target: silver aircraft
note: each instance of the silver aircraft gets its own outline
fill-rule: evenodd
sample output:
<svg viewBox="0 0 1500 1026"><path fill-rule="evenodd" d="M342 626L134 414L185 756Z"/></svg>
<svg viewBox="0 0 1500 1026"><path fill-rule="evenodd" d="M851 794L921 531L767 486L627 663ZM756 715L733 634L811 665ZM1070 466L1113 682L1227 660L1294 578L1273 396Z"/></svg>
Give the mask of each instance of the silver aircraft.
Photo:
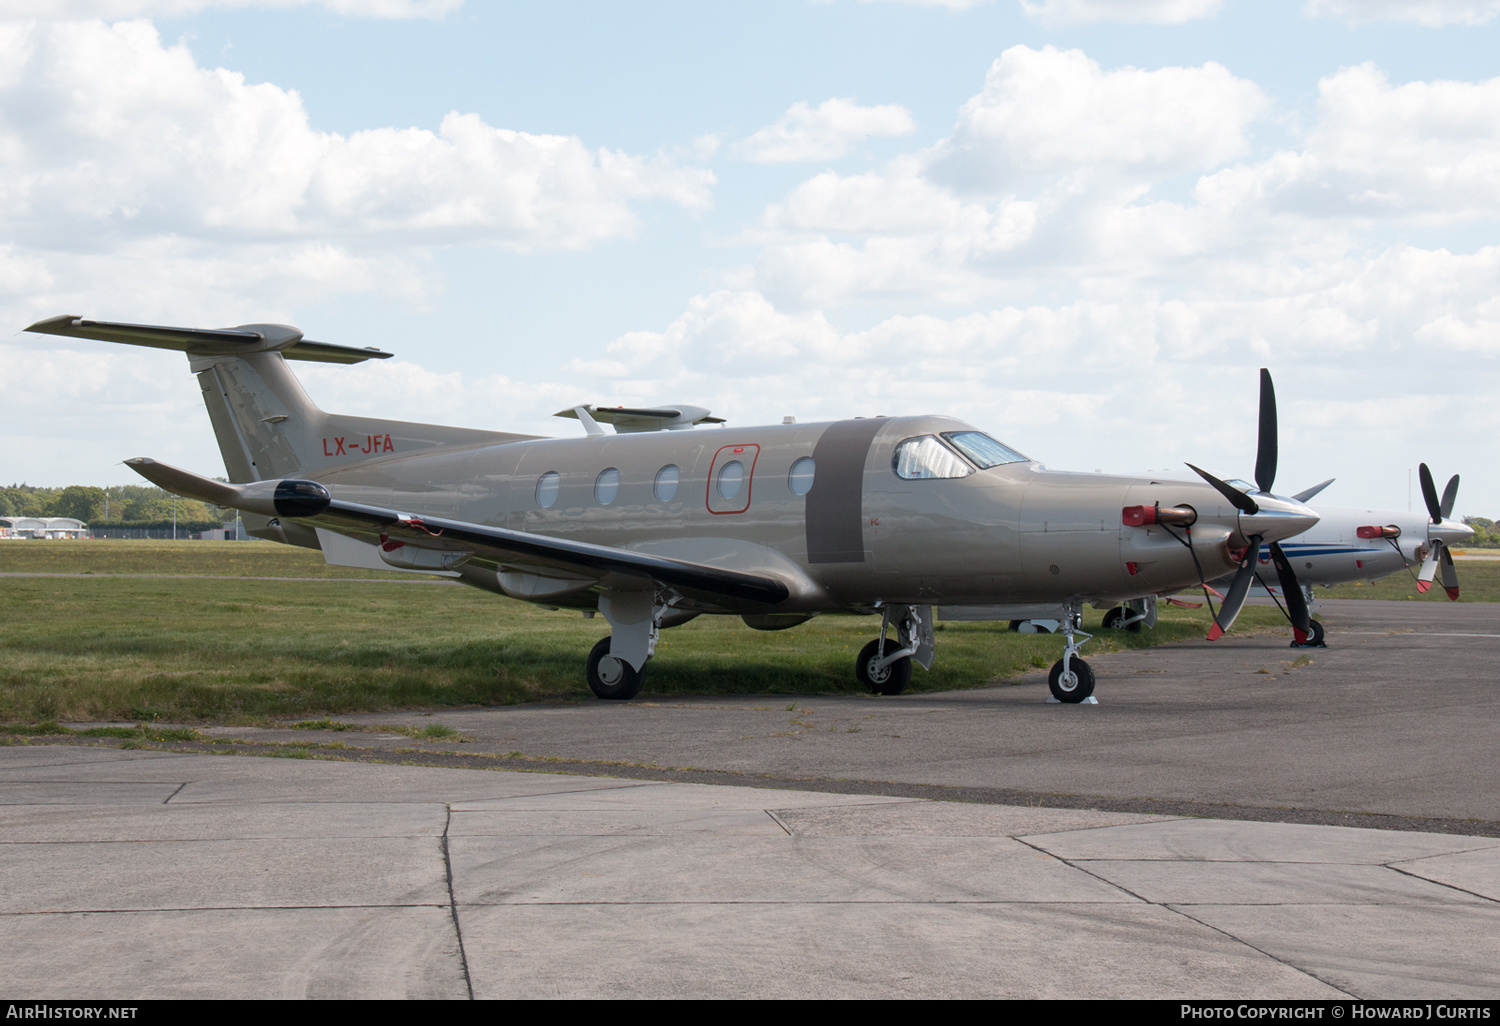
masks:
<svg viewBox="0 0 1500 1026"><path fill-rule="evenodd" d="M857 655L855 674L873 692L898 695L909 681L912 661L929 669L934 656L933 607L1055 602L1065 610L1066 648L1048 676L1053 696L1080 703L1094 692L1094 673L1080 655L1082 605L1171 592L1235 570L1236 581L1213 626L1227 631L1242 603L1260 546L1302 533L1318 520L1305 504L1269 493L1276 457L1274 396L1267 416L1268 375L1263 374L1258 490L1234 487L1194 467L1205 483L1051 471L964 422L943 416L872 417L821 423L693 429L716 420L701 408L606 409L582 405L561 413L583 423L583 437L554 438L328 414L312 404L285 361L356 363L391 353L312 342L291 326L263 324L208 330L111 323L64 316L35 323L28 331L184 351L198 381L231 483L222 483L145 458L126 460L132 470L174 493L242 511L252 535L321 550L330 563L443 574L480 588L553 607L602 613L613 631L587 657L587 682L599 698L628 699L638 694L661 631L703 614L739 615L750 628L779 631L832 611L881 615L881 633Z"/></svg>

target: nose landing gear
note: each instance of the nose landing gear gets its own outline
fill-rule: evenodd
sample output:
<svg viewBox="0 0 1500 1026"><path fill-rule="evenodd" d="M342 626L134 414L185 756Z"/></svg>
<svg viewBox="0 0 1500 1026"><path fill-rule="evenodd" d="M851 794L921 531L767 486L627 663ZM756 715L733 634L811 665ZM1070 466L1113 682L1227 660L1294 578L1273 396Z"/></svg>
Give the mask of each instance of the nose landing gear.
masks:
<svg viewBox="0 0 1500 1026"><path fill-rule="evenodd" d="M1091 698L1095 685L1095 676L1091 667L1077 655L1083 644L1074 638L1080 635L1085 642L1093 637L1081 630L1081 608L1074 603L1067 607L1063 630L1067 638L1063 657L1051 667L1048 678L1049 688L1054 699L1059 703L1074 704L1082 703Z"/></svg>

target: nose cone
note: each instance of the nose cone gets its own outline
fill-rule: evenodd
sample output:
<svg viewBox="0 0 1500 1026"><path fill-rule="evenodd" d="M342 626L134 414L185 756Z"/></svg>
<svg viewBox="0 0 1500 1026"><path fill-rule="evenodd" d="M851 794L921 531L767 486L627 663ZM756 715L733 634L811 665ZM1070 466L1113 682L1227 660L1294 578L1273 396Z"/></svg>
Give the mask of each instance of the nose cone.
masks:
<svg viewBox="0 0 1500 1026"><path fill-rule="evenodd" d="M1318 523L1320 517L1314 510L1297 500L1256 492L1252 497L1260 509L1254 514L1241 514L1239 520L1240 531L1246 538L1258 535L1267 543L1283 540L1305 532Z"/></svg>
<svg viewBox="0 0 1500 1026"><path fill-rule="evenodd" d="M1475 532L1473 528L1459 521L1445 518L1440 523L1430 526L1428 533L1429 539L1440 540L1447 545L1462 544L1474 536Z"/></svg>

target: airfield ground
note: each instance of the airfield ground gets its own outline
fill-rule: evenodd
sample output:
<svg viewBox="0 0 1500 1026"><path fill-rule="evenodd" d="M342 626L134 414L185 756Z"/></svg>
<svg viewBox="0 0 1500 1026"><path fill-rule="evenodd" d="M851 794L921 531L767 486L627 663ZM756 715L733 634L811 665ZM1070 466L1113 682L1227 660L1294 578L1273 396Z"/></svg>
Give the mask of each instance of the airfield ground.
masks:
<svg viewBox="0 0 1500 1026"><path fill-rule="evenodd" d="M0 938L0 989L33 996L425 995L430 996L1055 996L1468 998L1500 997L1500 760L1494 665L1500 652L1500 603L1325 601L1330 648L1296 652L1277 629L1096 656L1099 706L1049 705L1039 671L995 675L1006 683L882 699L853 694L650 694L629 705L556 700L490 707L344 713L309 722L72 723L97 735L49 736L15 722L0 753ZM1490 565L1462 562L1465 592L1484 593ZM346 587L465 594L468 589L367 584ZM1015 636L976 633L975 644L1012 645ZM208 752L277 754L281 759L214 757Z"/></svg>

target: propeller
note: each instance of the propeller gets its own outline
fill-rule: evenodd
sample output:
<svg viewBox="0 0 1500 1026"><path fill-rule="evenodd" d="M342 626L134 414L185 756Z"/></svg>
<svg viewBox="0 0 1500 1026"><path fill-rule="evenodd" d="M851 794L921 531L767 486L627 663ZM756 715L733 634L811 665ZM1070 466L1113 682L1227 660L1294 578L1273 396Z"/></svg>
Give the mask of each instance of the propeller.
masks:
<svg viewBox="0 0 1500 1026"><path fill-rule="evenodd" d="M1423 462L1419 467L1419 476L1422 492L1431 520L1429 528L1429 551L1418 575L1417 586L1420 593L1428 592L1441 565L1444 589L1450 600L1458 600L1460 592L1456 571L1451 553L1444 538L1432 531L1432 527L1443 525L1452 515L1460 478L1455 474L1448 482L1440 499L1428 466Z"/></svg>
<svg viewBox="0 0 1500 1026"><path fill-rule="evenodd" d="M1277 410L1273 383L1268 369L1262 368L1260 374L1259 422L1255 480L1259 493L1270 495L1274 485L1279 455ZM1256 575L1256 562L1263 540L1261 535L1250 535L1239 566L1207 636L1208 640L1216 640L1229 630L1242 608ZM1295 573L1278 543L1271 544L1272 555L1282 586L1288 597L1288 607L1298 642L1306 641L1308 629L1307 611ZM1259 504L1247 493L1189 463L1189 467L1243 513L1253 516L1259 512Z"/></svg>

